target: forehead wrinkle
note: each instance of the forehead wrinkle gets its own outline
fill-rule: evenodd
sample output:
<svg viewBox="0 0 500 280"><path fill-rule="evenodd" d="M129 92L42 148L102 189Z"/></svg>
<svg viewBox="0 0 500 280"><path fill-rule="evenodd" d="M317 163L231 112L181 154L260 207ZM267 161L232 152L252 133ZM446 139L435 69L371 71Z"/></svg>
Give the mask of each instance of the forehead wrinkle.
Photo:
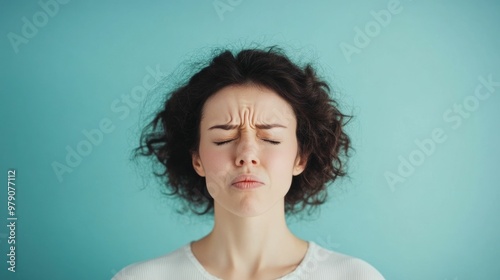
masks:
<svg viewBox="0 0 500 280"><path fill-rule="evenodd" d="M254 106L245 104L241 106L240 105L239 111L240 121L240 125L243 129L247 123L252 127L254 122L254 113L255 109ZM252 109L249 107L253 107Z"/></svg>
<svg viewBox="0 0 500 280"><path fill-rule="evenodd" d="M215 116L214 120L209 129L210 130L214 127L229 130L228 127L240 128L245 129L246 124L254 129L266 130L277 127L286 128L290 125L290 121L285 118L280 110L270 110L268 107L256 106L261 109L254 109L253 106L243 105L240 104L238 109L231 108L231 106L227 106L227 111L223 110L216 111L213 116Z"/></svg>
<svg viewBox="0 0 500 280"><path fill-rule="evenodd" d="M224 102L219 101L216 103L218 108L212 108L215 107L212 95L205 103L203 107L202 114L202 121L206 116L208 121L218 125L223 124L229 124L233 123L233 115L231 105L231 103L236 103L230 98L224 98ZM207 107L209 106L213 107L207 112Z"/></svg>
<svg viewBox="0 0 500 280"><path fill-rule="evenodd" d="M287 127L291 125L290 120L295 119L291 105L285 101L284 109L281 105L275 104L276 100L268 98L267 94L260 88L236 87L228 87L216 97L212 95L206 103L210 103L210 111L205 112L209 122L208 125L211 127L215 125L238 125L244 128L246 123L249 123L250 127L254 128L258 125L278 124ZM263 98L258 97L263 94Z"/></svg>

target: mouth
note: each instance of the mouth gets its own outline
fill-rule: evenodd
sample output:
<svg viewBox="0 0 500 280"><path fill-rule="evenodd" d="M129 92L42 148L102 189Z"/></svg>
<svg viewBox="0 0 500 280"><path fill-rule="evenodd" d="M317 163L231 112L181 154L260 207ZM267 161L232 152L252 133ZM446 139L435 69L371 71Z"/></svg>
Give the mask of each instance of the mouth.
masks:
<svg viewBox="0 0 500 280"><path fill-rule="evenodd" d="M246 181L244 182L239 182L232 184L232 186L238 189L243 189L241 190L248 189L252 189L257 188L263 185L263 183L252 181Z"/></svg>
<svg viewBox="0 0 500 280"><path fill-rule="evenodd" d="M241 175L239 176L238 176L232 181L231 186L243 190L257 188L265 184L257 177L252 175Z"/></svg>

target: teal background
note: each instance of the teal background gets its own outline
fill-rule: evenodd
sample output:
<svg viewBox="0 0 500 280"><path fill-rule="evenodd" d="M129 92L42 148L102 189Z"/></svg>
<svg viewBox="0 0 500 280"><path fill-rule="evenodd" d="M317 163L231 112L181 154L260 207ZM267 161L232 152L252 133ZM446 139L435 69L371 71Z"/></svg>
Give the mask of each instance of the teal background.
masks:
<svg viewBox="0 0 500 280"><path fill-rule="evenodd" d="M279 44L297 61L314 62L322 76L332 83L343 108L356 116L349 128L356 150L350 165L351 179L337 182L330 200L318 214L305 221L291 221L291 229L303 239L313 240L324 247L361 258L372 264L388 279L500 279L500 186L499 157L500 86L493 87L495 91L453 129L455 122L445 121L443 114L473 95L480 76L500 82L500 1L400 1L401 9L359 52L347 57L341 50L342 43L354 45L355 27L362 29L374 19L370 12L385 9L390 1L230 1L235 7L219 16L212 1L72 1L59 5L59 11L24 44L19 45L17 54L8 37L8 32L22 34L23 16L32 22L34 13L43 11L38 1L0 1L0 102L1 160L0 221L0 279L107 279L128 264L162 255L204 235L210 228L210 221L174 214L170 202L159 194L157 183L148 176L148 166L138 166L129 161L130 150L137 144L139 128L162 96L153 91L143 100L126 105L121 99L130 95L148 73L145 67L158 68L168 77L176 77L179 65L214 47L248 47L254 42L264 46ZM107 117L114 127L60 182L52 168L53 162L65 163L67 145L74 149L86 138L81 130L94 130ZM406 179L391 188L385 177L386 171L397 174L401 156L406 159L418 148L414 141L430 137L437 127L447 136ZM10 167L16 169L17 260L15 273L7 272L7 171Z"/></svg>

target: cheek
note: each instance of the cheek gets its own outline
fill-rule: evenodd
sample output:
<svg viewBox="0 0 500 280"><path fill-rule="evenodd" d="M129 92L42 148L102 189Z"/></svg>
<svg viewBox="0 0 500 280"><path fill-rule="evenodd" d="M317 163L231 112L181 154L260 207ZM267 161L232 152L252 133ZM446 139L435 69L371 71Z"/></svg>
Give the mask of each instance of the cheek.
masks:
<svg viewBox="0 0 500 280"><path fill-rule="evenodd" d="M280 195L285 195L288 191L291 185L293 174L293 157L290 157L291 151L285 152L280 152L270 153L266 156L267 160L266 165L267 173L269 177L272 188L275 193Z"/></svg>
<svg viewBox="0 0 500 280"><path fill-rule="evenodd" d="M200 148L200 156L204 166L205 170L205 171L209 172L212 171L212 172L222 168L227 164L227 155L219 150L209 146L203 145Z"/></svg>
<svg viewBox="0 0 500 280"><path fill-rule="evenodd" d="M203 165L205 173L206 187L212 198L216 199L224 188L228 185L229 180L228 176L229 172L227 172L228 168L228 157L227 153L224 153L219 150L209 146L209 147L201 145L200 148L200 155Z"/></svg>
<svg viewBox="0 0 500 280"><path fill-rule="evenodd" d="M275 172L280 173L280 176L287 175L292 172L297 151L292 144L287 146L283 146L278 149L272 149L265 152L265 158L266 164L270 170Z"/></svg>

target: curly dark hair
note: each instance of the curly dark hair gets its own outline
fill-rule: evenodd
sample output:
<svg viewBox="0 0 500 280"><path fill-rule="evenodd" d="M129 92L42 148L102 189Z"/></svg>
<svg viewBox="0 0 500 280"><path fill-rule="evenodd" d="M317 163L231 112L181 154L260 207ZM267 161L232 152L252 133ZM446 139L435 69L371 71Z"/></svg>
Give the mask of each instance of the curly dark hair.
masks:
<svg viewBox="0 0 500 280"><path fill-rule="evenodd" d="M209 64L196 73L185 83L176 89L168 93L166 101L154 118L144 129L140 139L140 146L134 150L135 157L140 156L152 157L160 163L161 171L154 172L165 185L169 195L182 197L192 211L198 215L213 214L214 201L207 189L205 179L197 174L192 165L192 153L198 151L200 135L200 126L202 109L205 102L209 97L223 88L232 85L242 85L250 83L265 87L277 93L291 105L297 120L297 128L296 133L300 154L308 159L305 170L299 175L293 177L291 187L285 197L285 212L294 214L302 211L308 206L312 208L325 202L327 197L326 187L340 176L347 176L345 168L351 145L350 138L345 132L345 126L352 116L341 113L337 102L330 97L330 86L319 78L310 64L300 67L289 59L280 48L273 47L262 49L243 49L235 55L229 50L221 51L212 58Z"/></svg>

